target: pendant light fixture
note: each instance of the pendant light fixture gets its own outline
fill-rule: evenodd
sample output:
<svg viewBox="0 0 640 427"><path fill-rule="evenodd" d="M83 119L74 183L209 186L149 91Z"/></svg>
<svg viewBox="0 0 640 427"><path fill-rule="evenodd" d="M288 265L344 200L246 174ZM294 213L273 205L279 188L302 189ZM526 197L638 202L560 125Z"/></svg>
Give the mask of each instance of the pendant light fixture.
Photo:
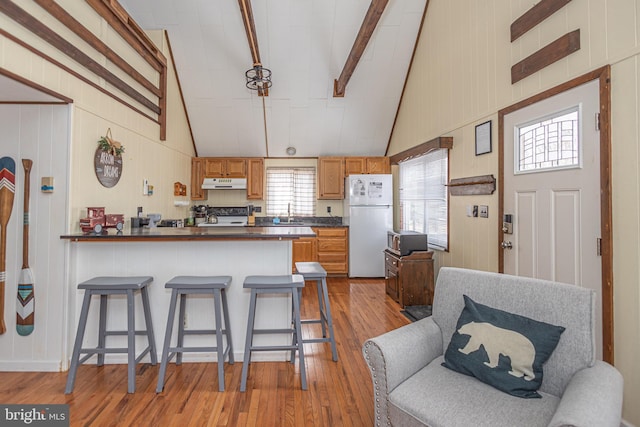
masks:
<svg viewBox="0 0 640 427"><path fill-rule="evenodd" d="M271 75L271 70L262 67L261 63L255 63L253 67L245 72L246 80L246 87L250 89L255 90L262 91L271 87L272 86Z"/></svg>

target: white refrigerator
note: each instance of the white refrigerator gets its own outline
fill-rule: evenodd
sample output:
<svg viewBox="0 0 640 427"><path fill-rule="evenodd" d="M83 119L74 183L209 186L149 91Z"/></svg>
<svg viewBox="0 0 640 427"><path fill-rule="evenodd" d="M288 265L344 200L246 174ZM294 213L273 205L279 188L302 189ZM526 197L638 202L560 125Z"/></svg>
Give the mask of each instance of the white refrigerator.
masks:
<svg viewBox="0 0 640 427"><path fill-rule="evenodd" d="M349 226L349 277L384 277L385 271L383 251L387 246L387 231L393 228L393 205L392 174L364 174L362 175L350 175L345 180L345 196L343 214L343 223Z"/></svg>

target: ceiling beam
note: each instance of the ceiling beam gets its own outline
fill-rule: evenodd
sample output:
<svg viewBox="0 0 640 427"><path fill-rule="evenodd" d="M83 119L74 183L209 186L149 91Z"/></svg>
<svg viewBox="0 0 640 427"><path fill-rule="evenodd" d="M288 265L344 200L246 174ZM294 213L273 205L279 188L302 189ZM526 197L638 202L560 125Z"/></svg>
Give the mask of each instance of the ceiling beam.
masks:
<svg viewBox="0 0 640 427"><path fill-rule="evenodd" d="M365 49L389 0L372 0L346 62L344 67L338 79L334 81L334 97L344 97L346 86L350 79Z"/></svg>
<svg viewBox="0 0 640 427"><path fill-rule="evenodd" d="M250 0L238 0L247 37L249 46L251 53L253 65L262 65L255 27L255 23ZM258 88L258 96L268 96L268 88Z"/></svg>

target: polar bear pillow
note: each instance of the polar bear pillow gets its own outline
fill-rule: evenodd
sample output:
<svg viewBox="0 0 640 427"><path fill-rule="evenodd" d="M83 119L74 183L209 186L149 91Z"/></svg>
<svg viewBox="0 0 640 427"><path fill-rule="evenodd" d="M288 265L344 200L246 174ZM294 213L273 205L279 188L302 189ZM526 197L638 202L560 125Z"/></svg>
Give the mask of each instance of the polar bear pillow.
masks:
<svg viewBox="0 0 640 427"><path fill-rule="evenodd" d="M472 376L498 389L515 396L527 398L541 398L538 390L542 382L543 371L542 367L556 347L564 328L486 306L475 302L464 294L465 306L458 320L456 330L446 351L443 366L464 374Z"/></svg>

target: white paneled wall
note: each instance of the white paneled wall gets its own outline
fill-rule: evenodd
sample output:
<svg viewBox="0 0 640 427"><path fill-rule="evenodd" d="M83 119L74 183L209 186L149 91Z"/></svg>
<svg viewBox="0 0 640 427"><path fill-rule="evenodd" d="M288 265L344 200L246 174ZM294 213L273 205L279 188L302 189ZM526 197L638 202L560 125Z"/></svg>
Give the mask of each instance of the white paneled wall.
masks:
<svg viewBox="0 0 640 427"><path fill-rule="evenodd" d="M388 153L394 154L439 136L454 136L454 147L450 154L450 178L492 174L498 178L497 141L497 112L503 108L610 63L612 74L612 160L615 365L624 375L625 387L624 418L640 426L640 407L635 402L640 394L640 368L636 362L640 350L640 245L640 175L639 171L640 113L640 0L588 0L571 2L511 44L509 28L512 22L533 6L535 2L524 0L457 1L431 0ZM459 196L450 198L450 252L436 252L436 266L457 266L493 271L498 269L498 196ZM512 85L510 74L511 66L561 36L579 28L581 33L581 50ZM475 157L474 146L474 125L493 120L493 153ZM489 206L489 220L465 217L467 204L485 204Z"/></svg>
<svg viewBox="0 0 640 427"><path fill-rule="evenodd" d="M9 156L16 161L16 188L12 214L7 229L7 245L5 295L4 309L7 332L0 336L0 370L60 371L63 351L63 337L66 332L66 291L64 282L65 274L65 244L58 237L66 232L69 169L68 156L70 107L45 105L0 105L0 157ZM35 331L27 336L19 336L16 331L16 306L17 284L22 265L24 174L22 162L24 158L33 159L30 181L30 198L29 265L34 274L35 312ZM42 177L54 177L54 193L44 193L40 191Z"/></svg>

